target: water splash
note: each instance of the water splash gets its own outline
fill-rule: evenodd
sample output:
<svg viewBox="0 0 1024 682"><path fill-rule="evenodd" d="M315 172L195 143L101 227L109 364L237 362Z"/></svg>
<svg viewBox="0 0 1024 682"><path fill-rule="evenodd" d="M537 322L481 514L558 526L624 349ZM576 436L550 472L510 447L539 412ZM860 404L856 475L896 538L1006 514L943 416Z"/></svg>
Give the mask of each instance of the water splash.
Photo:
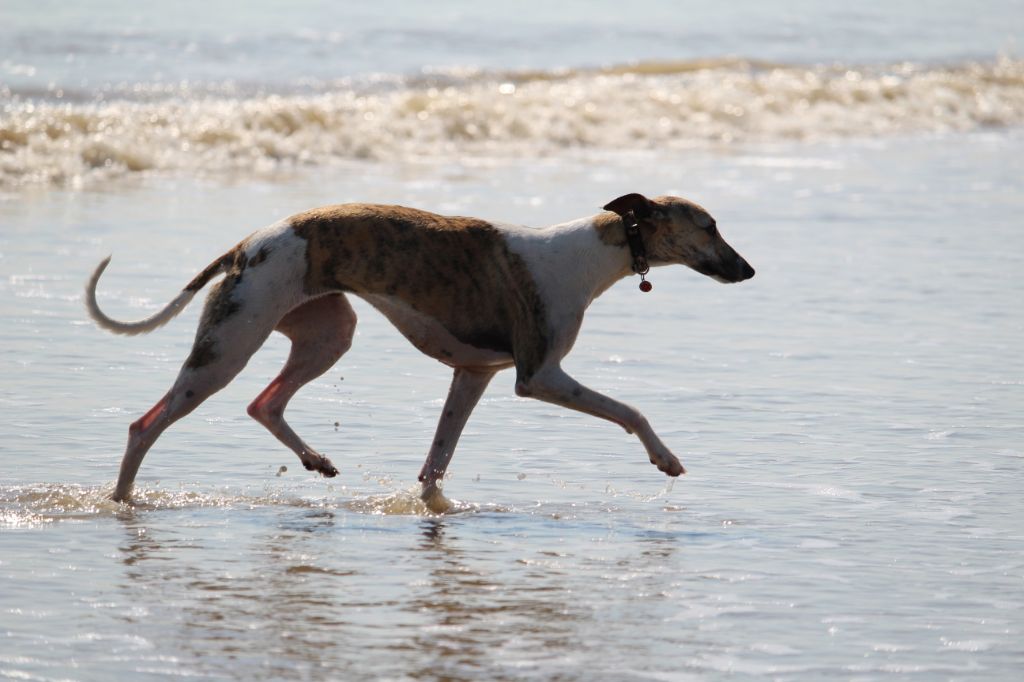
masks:
<svg viewBox="0 0 1024 682"><path fill-rule="evenodd" d="M439 490L426 502L419 497L419 485L380 494L366 495L338 501L315 500L267 491L257 494L241 492L207 491L190 489L168 490L157 488L135 487L130 505L110 500L114 485L88 486L68 484L32 484L20 486L0 487L0 528L20 528L35 527L64 520L108 517L147 511L208 508L250 508L260 506L279 506L329 508L367 514L384 515L405 515L430 517L479 511L485 506L446 498ZM494 505L485 505L489 510L499 510Z"/></svg>
<svg viewBox="0 0 1024 682"><path fill-rule="evenodd" d="M384 515L409 515L430 517L478 511L482 509L480 505L448 499L439 488L435 488L433 494L426 500L421 499L419 485L388 493L353 499L343 505L347 510L365 513Z"/></svg>

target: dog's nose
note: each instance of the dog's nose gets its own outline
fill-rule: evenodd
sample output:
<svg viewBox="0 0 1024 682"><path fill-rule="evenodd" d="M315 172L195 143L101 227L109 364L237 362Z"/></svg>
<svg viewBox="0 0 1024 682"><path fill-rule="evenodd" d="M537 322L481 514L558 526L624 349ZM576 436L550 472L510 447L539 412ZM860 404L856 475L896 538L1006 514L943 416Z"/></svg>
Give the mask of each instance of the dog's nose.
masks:
<svg viewBox="0 0 1024 682"><path fill-rule="evenodd" d="M755 271L748 263L744 262L741 273L744 280L752 278L755 274Z"/></svg>

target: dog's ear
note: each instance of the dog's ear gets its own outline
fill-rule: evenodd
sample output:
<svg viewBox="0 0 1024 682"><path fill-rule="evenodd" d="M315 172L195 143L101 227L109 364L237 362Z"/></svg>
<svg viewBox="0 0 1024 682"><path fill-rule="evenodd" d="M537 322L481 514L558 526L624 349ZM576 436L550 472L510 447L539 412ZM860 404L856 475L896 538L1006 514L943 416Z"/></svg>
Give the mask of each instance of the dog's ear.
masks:
<svg viewBox="0 0 1024 682"><path fill-rule="evenodd" d="M649 199L638 193L631 193L619 197L610 202L603 207L604 210L615 212L621 217L632 211L637 218L642 219L650 216L653 211L652 205Z"/></svg>

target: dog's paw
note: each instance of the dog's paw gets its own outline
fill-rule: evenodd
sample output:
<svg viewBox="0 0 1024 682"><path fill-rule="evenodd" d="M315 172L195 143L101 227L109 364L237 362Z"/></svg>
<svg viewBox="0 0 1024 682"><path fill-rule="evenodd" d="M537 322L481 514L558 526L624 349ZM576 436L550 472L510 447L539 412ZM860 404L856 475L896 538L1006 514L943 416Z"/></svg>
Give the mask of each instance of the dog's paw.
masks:
<svg viewBox="0 0 1024 682"><path fill-rule="evenodd" d="M687 472L679 460L673 455L669 453L661 458L661 462L652 457L650 459L651 463L655 465L659 470L672 477L677 477Z"/></svg>
<svg viewBox="0 0 1024 682"><path fill-rule="evenodd" d="M307 470L319 472L323 476L329 478L336 477L339 473L338 469L334 466L328 458L321 456L315 460L309 461L303 461L303 465Z"/></svg>

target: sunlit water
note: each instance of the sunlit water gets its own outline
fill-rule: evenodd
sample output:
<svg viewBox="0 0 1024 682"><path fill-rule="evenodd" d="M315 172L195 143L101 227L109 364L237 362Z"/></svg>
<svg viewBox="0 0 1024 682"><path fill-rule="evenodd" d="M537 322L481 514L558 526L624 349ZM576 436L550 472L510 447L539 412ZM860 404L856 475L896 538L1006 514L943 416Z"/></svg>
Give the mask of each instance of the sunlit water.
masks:
<svg viewBox="0 0 1024 682"><path fill-rule="evenodd" d="M667 169L662 158L618 158L615 169L592 164L419 170L370 169L284 185L211 186L166 181L111 193L54 194L3 204L4 387L0 648L3 671L49 678L103 679L127 672L254 678L334 675L445 678L681 679L733 672L803 678L920 673L930 676L1002 677L1022 662L1022 400L1019 195L1020 137L972 137L691 158ZM595 303L567 367L582 381L641 407L691 471L672 486L649 464L638 442L611 425L514 397L510 373L497 378L470 422L445 488L458 513L434 518L417 502L413 485L447 386L446 368L420 356L365 304L355 346L334 369L297 396L288 414L300 432L332 457L343 473L331 482L313 476L244 413L244 406L272 376L287 353L283 339L273 339L235 382L162 438L143 464L136 510L106 502L128 424L166 390L190 344L197 309L150 337L106 337L83 318L79 289L92 263L111 250L116 257L101 294L111 310L137 317L164 300L215 254L248 230L298 208L333 200L402 198L407 204L541 224L591 211L628 178L631 186L683 192L712 207L726 236L757 266L755 280L725 287L683 269L655 271L649 296L626 281Z"/></svg>
<svg viewBox="0 0 1024 682"><path fill-rule="evenodd" d="M54 680L164 679L693 680L737 678L819 679L1015 679L1024 664L1024 384L1022 287L1024 138L1018 128L975 124L805 142L780 137L678 151L582 148L542 154L441 154L432 159L363 162L343 156L322 167L285 165L251 175L234 168L198 179L175 172L118 172L77 192L60 183L34 183L5 195L0 210L0 678ZM163 304L205 264L252 230L309 206L353 200L390 202L540 226L586 215L623 191L683 194L709 208L729 241L758 269L751 281L726 287L683 268L654 270L649 295L627 279L595 302L565 367L582 382L640 408L690 471L672 482L651 466L635 438L602 421L515 397L511 372L498 375L468 424L444 486L450 513L433 515L418 499L415 482L448 386L448 369L418 353L365 303L352 351L292 401L288 420L342 470L338 479L316 478L245 413L245 406L281 368L288 342L275 335L232 384L163 436L142 464L134 507L108 501L129 424L166 391L191 345L199 304L153 335L131 338L107 336L86 319L81 294L84 278L104 255L115 256L98 292L105 309L121 318L142 317ZM780 58L781 43L764 37L742 56ZM984 56L964 42L950 58ZM640 57L696 57L664 49ZM878 59L901 59L891 45Z"/></svg>

